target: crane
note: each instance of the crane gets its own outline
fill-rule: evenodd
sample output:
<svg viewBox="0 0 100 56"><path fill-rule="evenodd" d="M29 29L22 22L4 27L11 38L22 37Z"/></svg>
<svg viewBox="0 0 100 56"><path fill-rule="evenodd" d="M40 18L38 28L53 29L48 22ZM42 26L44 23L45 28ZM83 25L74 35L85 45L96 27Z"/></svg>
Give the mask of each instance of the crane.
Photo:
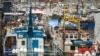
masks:
<svg viewBox="0 0 100 56"><path fill-rule="evenodd" d="M64 5L64 16L62 18L64 21L63 26L65 30L65 22L68 21L78 23L78 33L80 33L80 24L81 18L80 17L76 17L73 15L71 15L67 18L66 19L67 14L66 16L66 11L65 6L67 5Z"/></svg>
<svg viewBox="0 0 100 56"><path fill-rule="evenodd" d="M63 29L62 27L63 35L63 50L65 50L64 47L65 49L64 45L65 47L65 31L66 33L65 26L65 22L68 21L78 23L78 37L80 40L80 24L81 18L79 17L75 17L74 15L70 15L70 16L66 18L67 14L66 16L66 8L65 10L66 4L64 2L64 11L62 19L63 21Z"/></svg>
<svg viewBox="0 0 100 56"><path fill-rule="evenodd" d="M73 7L72 0L70 1L71 3L69 5L70 13L73 13L75 11Z"/></svg>

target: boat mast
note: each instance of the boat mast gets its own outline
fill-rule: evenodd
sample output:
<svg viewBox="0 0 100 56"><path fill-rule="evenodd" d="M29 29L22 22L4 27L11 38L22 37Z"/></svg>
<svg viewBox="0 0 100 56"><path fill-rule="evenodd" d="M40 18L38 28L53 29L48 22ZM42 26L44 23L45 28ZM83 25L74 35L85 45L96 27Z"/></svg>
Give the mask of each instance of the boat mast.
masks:
<svg viewBox="0 0 100 56"><path fill-rule="evenodd" d="M32 56L33 55L33 51L31 50L33 50L32 45L32 41L31 40L33 36L33 29L32 16L32 2L31 4L32 0L30 0L30 7L29 16L29 20L28 24L29 22L28 26L28 30L27 35L28 33L27 40L27 56ZM32 53L29 53L30 50Z"/></svg>
<svg viewBox="0 0 100 56"><path fill-rule="evenodd" d="M30 1L30 7L29 16L29 20L28 31L30 37L33 37L32 31L33 33L33 29L32 25L33 27L32 18L32 5L31 0Z"/></svg>

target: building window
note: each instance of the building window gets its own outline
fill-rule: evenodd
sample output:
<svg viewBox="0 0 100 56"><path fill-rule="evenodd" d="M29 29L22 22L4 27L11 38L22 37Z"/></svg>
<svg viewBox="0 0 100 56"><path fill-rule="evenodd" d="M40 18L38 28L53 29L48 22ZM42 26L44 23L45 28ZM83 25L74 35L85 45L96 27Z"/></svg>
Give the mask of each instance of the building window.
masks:
<svg viewBox="0 0 100 56"><path fill-rule="evenodd" d="M25 41L22 41L22 45L25 45Z"/></svg>

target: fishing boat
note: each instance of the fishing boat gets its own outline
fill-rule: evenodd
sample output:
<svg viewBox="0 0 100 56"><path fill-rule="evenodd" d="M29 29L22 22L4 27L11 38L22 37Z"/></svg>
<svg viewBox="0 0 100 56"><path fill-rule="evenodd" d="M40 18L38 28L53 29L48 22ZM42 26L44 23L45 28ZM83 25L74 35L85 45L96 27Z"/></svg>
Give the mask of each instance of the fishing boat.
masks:
<svg viewBox="0 0 100 56"><path fill-rule="evenodd" d="M83 53L81 51L83 50L84 53L84 55L86 51L91 51L93 50L89 50L93 45L93 41L91 40L92 38L91 37L95 38L93 37L95 36L91 34L91 31L94 35L95 20L93 16L90 16L86 18L87 17L82 18L84 17L78 17L74 15L67 15L66 17L65 13L66 15L66 11L65 10L63 16L64 16L60 21L59 18L54 19L56 18L50 20L49 23L50 27L48 28L50 28L50 32L53 38L55 39L56 37L54 36L57 36L57 39L60 39L61 38L60 44L61 43L63 44L61 45L57 43L56 44L60 45L58 46L63 46L63 48L60 50L62 50L66 53L73 53L74 50L75 52L76 48L82 55ZM82 49L86 49L88 50L84 50ZM64 51L63 49L64 48Z"/></svg>
<svg viewBox="0 0 100 56"><path fill-rule="evenodd" d="M20 56L44 56L44 39L45 33L43 27L45 25L40 25L40 24L44 24L44 22L45 20L43 19L47 19L45 17L42 19L41 15L44 15L39 11L33 11L31 6L30 5L30 9L28 13L26 11L26 16L27 14L29 18L26 19L29 20L25 22L23 26L22 22L19 23L22 23L16 26L14 26L8 27L7 25L7 33L5 37L4 38L4 43L3 41L4 48L3 46L4 50L4 55L7 56L13 56L11 55ZM38 24L36 20L36 19L37 17L39 22L40 21ZM42 23L40 22L42 21ZM34 22L36 23L33 23ZM17 27L18 26L20 27Z"/></svg>

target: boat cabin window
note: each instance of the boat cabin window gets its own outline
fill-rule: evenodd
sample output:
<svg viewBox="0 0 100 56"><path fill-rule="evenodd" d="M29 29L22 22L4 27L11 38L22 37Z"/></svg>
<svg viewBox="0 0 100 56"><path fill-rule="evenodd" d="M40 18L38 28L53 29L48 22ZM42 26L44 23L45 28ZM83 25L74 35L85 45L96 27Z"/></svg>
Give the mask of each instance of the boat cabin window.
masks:
<svg viewBox="0 0 100 56"><path fill-rule="evenodd" d="M25 45L25 41L22 41L22 45Z"/></svg>
<svg viewBox="0 0 100 56"><path fill-rule="evenodd" d="M66 38L68 38L68 34L66 34Z"/></svg>
<svg viewBox="0 0 100 56"><path fill-rule="evenodd" d="M73 38L73 34L70 34L70 38Z"/></svg>
<svg viewBox="0 0 100 56"><path fill-rule="evenodd" d="M75 50L75 46L71 46L71 50Z"/></svg>
<svg viewBox="0 0 100 56"><path fill-rule="evenodd" d="M16 45L16 36L8 36L10 37L6 37L5 46L8 48L12 48L12 46Z"/></svg>
<svg viewBox="0 0 100 56"><path fill-rule="evenodd" d="M75 33L74 38L78 38L78 35L76 34Z"/></svg>
<svg viewBox="0 0 100 56"><path fill-rule="evenodd" d="M54 30L58 30L59 28L59 26L55 26L54 29Z"/></svg>
<svg viewBox="0 0 100 56"><path fill-rule="evenodd" d="M55 32L58 33L58 31Z"/></svg>

